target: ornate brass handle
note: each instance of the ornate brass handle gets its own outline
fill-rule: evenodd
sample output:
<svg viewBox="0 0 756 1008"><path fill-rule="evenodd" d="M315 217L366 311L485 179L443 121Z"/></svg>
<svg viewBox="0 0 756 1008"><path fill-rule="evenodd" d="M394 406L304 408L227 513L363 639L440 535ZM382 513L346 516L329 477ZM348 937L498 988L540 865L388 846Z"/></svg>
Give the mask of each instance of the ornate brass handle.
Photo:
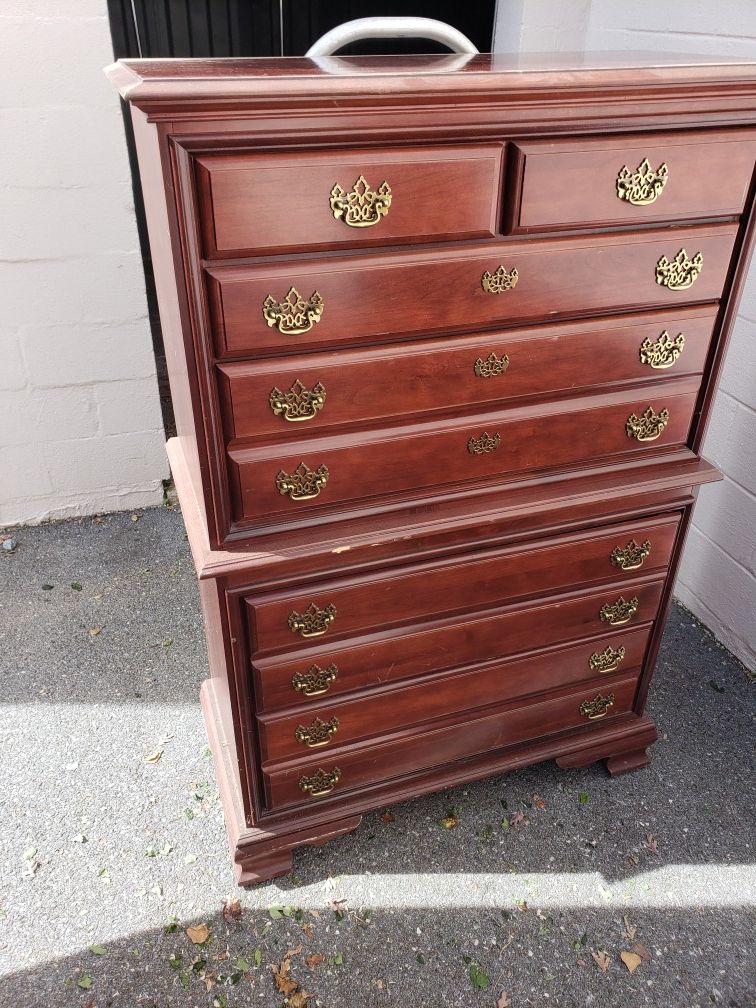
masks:
<svg viewBox="0 0 756 1008"><path fill-rule="evenodd" d="M384 180L377 190L372 190L363 175L359 175L351 191L347 192L336 182L330 193L330 207L335 220L341 220L350 227L361 228L372 226L378 223L381 218L387 215L392 203L392 190L388 183Z"/></svg>
<svg viewBox="0 0 756 1008"><path fill-rule="evenodd" d="M486 271L482 274L481 281L481 285L484 291L491 294L500 294L506 291L512 290L516 287L519 277L518 271L515 267L511 271L507 271L503 265L500 265L494 273Z"/></svg>
<svg viewBox="0 0 756 1008"><path fill-rule="evenodd" d="M702 253L696 254L693 258L689 258L683 247L671 261L664 255L657 262L655 275L657 284L668 288L673 291L680 291L690 288L701 273L703 261Z"/></svg>
<svg viewBox="0 0 756 1008"><path fill-rule="evenodd" d="M317 637L323 635L334 622L337 612L335 605L329 604L323 609L319 608L313 601L303 613L291 612L288 618L288 625L291 631L305 638Z"/></svg>
<svg viewBox="0 0 756 1008"><path fill-rule="evenodd" d="M333 663L325 669L320 668L317 664L313 664L308 672L295 674L292 680L293 689L300 692L309 697L316 696L327 692L330 684L337 679L338 669Z"/></svg>
<svg viewBox="0 0 756 1008"><path fill-rule="evenodd" d="M335 767L330 771L325 771L319 767L313 775L301 777L299 781L299 788L314 797L324 796L332 792L340 778L341 772L339 768Z"/></svg>
<svg viewBox="0 0 756 1008"><path fill-rule="evenodd" d="M316 470L312 470L302 461L291 476L281 469L278 473L276 479L276 485L281 495L287 495L293 500L303 501L315 498L326 485L329 477L329 471L326 465L320 465Z"/></svg>
<svg viewBox="0 0 756 1008"><path fill-rule="evenodd" d="M656 369L667 369L675 363L683 352L685 340L681 332L675 338L671 337L668 331L664 330L656 341L652 341L647 337L639 347L639 355L641 363Z"/></svg>
<svg viewBox="0 0 756 1008"><path fill-rule="evenodd" d="M612 693L606 697L602 697L600 693L592 700L583 702L580 707L580 713L589 720L597 720L605 717L609 709L614 703L614 694Z"/></svg>
<svg viewBox="0 0 756 1008"><path fill-rule="evenodd" d="M271 390L269 397L269 404L274 415L283 417L284 421L301 422L314 418L323 407L326 399L326 388L319 382L309 391L298 378L296 379L286 394L276 387Z"/></svg>
<svg viewBox="0 0 756 1008"><path fill-rule="evenodd" d="M616 649L609 646L601 653L596 652L592 653L589 658L589 666L592 671L599 672L608 672L616 670L624 659L627 650L622 646Z"/></svg>
<svg viewBox="0 0 756 1008"><path fill-rule="evenodd" d="M611 626L621 626L626 624L630 621L637 611L639 605L639 601L638 597L634 597L627 602L621 595L614 604L605 603L601 608L599 614L601 620L607 623Z"/></svg>
<svg viewBox="0 0 756 1008"><path fill-rule="evenodd" d="M656 170L652 169L648 159L644 159L633 173L625 164L619 171L616 182L617 196L621 199L638 206L653 204L661 194L667 182L669 175L669 170L666 163L662 163Z"/></svg>
<svg viewBox="0 0 756 1008"><path fill-rule="evenodd" d="M505 353L502 357L498 357L493 351L487 358L477 358L474 365L474 372L476 376L483 378L489 378L501 375L506 371L509 365L509 357Z"/></svg>
<svg viewBox="0 0 756 1008"><path fill-rule="evenodd" d="M633 438L640 442L649 442L658 439L667 425L670 417L669 411L664 407L657 415L650 405L639 418L634 412L628 418L626 424L626 433L628 437Z"/></svg>
<svg viewBox="0 0 756 1008"><path fill-rule="evenodd" d="M337 718L333 717L327 722L322 721L319 717L316 717L310 726L305 726L300 724L295 731L295 738L301 743L311 748L317 748L327 745L338 730L339 722Z"/></svg>
<svg viewBox="0 0 756 1008"><path fill-rule="evenodd" d="M467 447L469 453L474 455L489 454L496 450L502 441L499 432L492 436L485 432L480 435L469 439Z"/></svg>
<svg viewBox="0 0 756 1008"><path fill-rule="evenodd" d="M277 327L279 332L289 335L294 335L306 333L317 323L321 320L324 308L324 300L316 289L309 299L304 299L292 285L284 301L278 302L270 293L265 299L262 306L263 317L269 327Z"/></svg>
<svg viewBox="0 0 756 1008"><path fill-rule="evenodd" d="M640 545L632 538L626 547L617 547L613 549L610 555L610 560L613 565L624 571L630 571L638 569L642 566L645 559L649 556L651 549L651 545L650 540L646 540Z"/></svg>

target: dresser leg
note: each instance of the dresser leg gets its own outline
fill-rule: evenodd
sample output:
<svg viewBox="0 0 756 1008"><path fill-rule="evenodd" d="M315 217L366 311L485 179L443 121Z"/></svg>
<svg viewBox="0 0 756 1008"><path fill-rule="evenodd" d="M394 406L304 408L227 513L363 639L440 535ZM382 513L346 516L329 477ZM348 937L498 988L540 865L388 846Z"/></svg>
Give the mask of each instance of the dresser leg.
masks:
<svg viewBox="0 0 756 1008"><path fill-rule="evenodd" d="M245 886L268 880L291 873L293 866L293 848L285 848L277 851L259 853L244 857L239 857L235 866L236 883Z"/></svg>
<svg viewBox="0 0 756 1008"><path fill-rule="evenodd" d="M647 766L650 761L646 749L658 738L654 722L646 715L618 726L609 726L605 732L593 734L579 741L575 739L570 748L555 758L555 762L562 768L579 768L586 767L601 760L605 760L607 769L611 776L617 776Z"/></svg>
<svg viewBox="0 0 756 1008"><path fill-rule="evenodd" d="M610 757L605 761L606 768L610 775L614 777L639 769L649 765L650 759L645 748L632 752Z"/></svg>

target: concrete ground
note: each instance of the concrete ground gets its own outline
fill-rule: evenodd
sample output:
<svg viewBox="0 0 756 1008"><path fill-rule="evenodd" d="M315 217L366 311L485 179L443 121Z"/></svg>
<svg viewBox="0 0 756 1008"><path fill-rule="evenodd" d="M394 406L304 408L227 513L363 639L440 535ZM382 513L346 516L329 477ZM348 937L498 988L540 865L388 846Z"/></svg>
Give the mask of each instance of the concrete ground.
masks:
<svg viewBox="0 0 756 1008"><path fill-rule="evenodd" d="M0 555L2 680L0 733L1 777L0 1005L10 1008L278 1005L374 1008L393 1006L631 1006L744 1008L756 1004L753 945L754 868L753 684L744 668L681 606L672 611L649 704L661 732L650 769L612 781L600 766L570 772L542 765L370 814L354 834L296 855L294 875L245 891L236 891L197 697L207 661L193 573L179 512L162 509L19 530L16 553Z"/></svg>

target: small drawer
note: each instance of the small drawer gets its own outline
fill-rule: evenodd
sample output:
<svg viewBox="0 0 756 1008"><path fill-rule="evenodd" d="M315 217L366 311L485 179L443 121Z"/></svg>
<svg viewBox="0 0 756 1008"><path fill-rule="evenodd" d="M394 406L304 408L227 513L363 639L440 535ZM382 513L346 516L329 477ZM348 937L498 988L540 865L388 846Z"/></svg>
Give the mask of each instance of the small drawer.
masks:
<svg viewBox="0 0 756 1008"><path fill-rule="evenodd" d="M662 519L647 519L544 540L524 548L521 544L443 561L399 568L389 573L341 580L288 592L246 597L254 660L263 652L292 651L362 634L373 628L386 630L432 618L439 621L456 613L468 612L525 599L617 581L666 572L680 518L676 512Z"/></svg>
<svg viewBox="0 0 756 1008"><path fill-rule="evenodd" d="M515 233L599 225L621 225L733 216L741 214L754 170L756 154L756 131L700 132L654 134L578 140L524 141L515 144L512 174L517 180L511 205L515 208L506 229Z"/></svg>
<svg viewBox="0 0 756 1008"><path fill-rule="evenodd" d="M639 583L626 580L578 597L563 595L536 605L522 605L436 622L392 633L385 631L342 643L323 642L292 655L254 659L253 664L255 702L260 713L296 707L304 711L300 716L307 719L308 711L328 721L330 705L355 691L386 686L451 669L507 657L531 650L535 641L542 648L608 631L648 624L657 617L663 582Z"/></svg>
<svg viewBox="0 0 756 1008"><path fill-rule="evenodd" d="M683 381L641 390L631 389L604 395L517 408L461 420L441 419L388 430L350 432L335 438L295 439L280 445L232 449L229 454L233 484L237 488L235 518L240 523L257 521L300 522L322 512L343 515L346 506L408 499L408 495L443 493L468 484L486 485L526 473L545 472L655 453L686 444L698 390L698 381Z"/></svg>
<svg viewBox="0 0 756 1008"><path fill-rule="evenodd" d="M715 309L690 308L675 312L661 312L650 321L610 319L447 339L440 349L437 339L365 350L282 358L256 362L236 362L220 365L220 384L228 440L260 439L287 432L297 438L326 428L466 408L478 411L486 405L510 403L519 398L703 372L716 314Z"/></svg>
<svg viewBox="0 0 756 1008"><path fill-rule="evenodd" d="M272 810L289 806L338 799L355 791L438 766L450 766L456 760L503 749L534 739L581 727L601 724L631 712L638 681L635 677L609 680L555 699L541 701L472 718L468 715L424 731L414 728L399 732L386 741L357 744L336 755L323 752L274 771L263 772L267 805Z"/></svg>
<svg viewBox="0 0 756 1008"><path fill-rule="evenodd" d="M448 247L429 252L401 251L344 258L320 257L253 265L220 265L207 268L211 316L218 356L267 355L272 351L293 353L306 348L355 345L395 338L467 332L528 321L555 321L561 318L609 312L613 309L662 308L720 299L738 229L735 225L721 224L698 228L528 240Z"/></svg>
<svg viewBox="0 0 756 1008"><path fill-rule="evenodd" d="M504 145L496 143L459 146L263 154L208 154L196 159L205 253L208 258L279 253L495 236L498 225Z"/></svg>
<svg viewBox="0 0 756 1008"><path fill-rule="evenodd" d="M620 669L623 674L638 674L644 657L651 626L639 629L620 631L570 647L557 647L548 651L503 661L499 659L455 672L436 674L423 681L387 690L383 689L349 699L334 700L316 710L307 709L281 715L258 717L262 764L308 758L313 749L320 749L330 758L338 759L340 748L363 739L386 735L465 711L497 705L553 690L566 690L584 682L614 674Z"/></svg>

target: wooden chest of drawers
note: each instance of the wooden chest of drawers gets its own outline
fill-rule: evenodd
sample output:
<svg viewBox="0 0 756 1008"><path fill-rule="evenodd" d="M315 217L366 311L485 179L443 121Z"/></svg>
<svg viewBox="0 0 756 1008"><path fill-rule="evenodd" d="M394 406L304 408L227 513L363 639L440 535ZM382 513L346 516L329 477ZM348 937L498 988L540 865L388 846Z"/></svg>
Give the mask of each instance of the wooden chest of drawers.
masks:
<svg viewBox="0 0 756 1008"><path fill-rule="evenodd" d="M365 809L548 758L573 768L603 758L614 775L643 766L656 733L644 704L697 486L720 475L698 453L752 244L756 126L756 66L694 60L652 66L640 59L599 60L592 69L516 68L500 56L306 60L132 61L107 71L132 108L178 431L169 452L199 578L212 672L202 694L238 879L248 883L290 870L293 848L353 830Z"/></svg>

